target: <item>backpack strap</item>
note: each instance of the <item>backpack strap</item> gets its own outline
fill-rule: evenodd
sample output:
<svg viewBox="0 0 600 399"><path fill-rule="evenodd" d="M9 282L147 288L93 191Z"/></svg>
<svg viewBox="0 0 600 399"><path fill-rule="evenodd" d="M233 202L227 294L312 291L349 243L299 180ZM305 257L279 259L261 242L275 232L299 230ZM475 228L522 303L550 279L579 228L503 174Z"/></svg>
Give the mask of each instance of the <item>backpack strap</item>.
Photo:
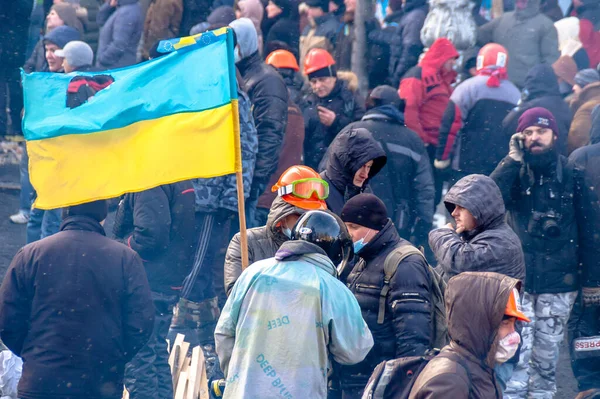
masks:
<svg viewBox="0 0 600 399"><path fill-rule="evenodd" d="M472 376L466 362L466 359L462 357L462 356L455 352L448 353L449 356L442 354L444 357L452 359L464 369L467 375L468 381L469 397L471 396L472 390Z"/></svg>
<svg viewBox="0 0 600 399"><path fill-rule="evenodd" d="M397 270L399 263L409 256L414 255L419 255L425 259L422 252L415 247L409 244L410 245L405 245L394 248L387 256L384 262L384 284L380 293L378 317L377 322L379 324L383 324L385 316L386 302L387 296L390 290L390 283Z"/></svg>

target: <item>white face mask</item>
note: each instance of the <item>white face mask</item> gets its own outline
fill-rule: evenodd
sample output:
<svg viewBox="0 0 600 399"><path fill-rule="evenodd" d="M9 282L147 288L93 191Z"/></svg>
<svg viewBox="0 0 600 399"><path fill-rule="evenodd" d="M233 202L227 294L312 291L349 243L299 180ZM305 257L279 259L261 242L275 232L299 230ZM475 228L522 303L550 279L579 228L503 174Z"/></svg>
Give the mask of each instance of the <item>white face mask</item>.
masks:
<svg viewBox="0 0 600 399"><path fill-rule="evenodd" d="M516 330L499 341L499 345L495 357L496 362L500 364L508 361L514 356L517 351L518 347L520 343L520 335L516 332Z"/></svg>
<svg viewBox="0 0 600 399"><path fill-rule="evenodd" d="M236 64L240 62L241 61L241 57L239 48L237 45L234 50L234 61Z"/></svg>

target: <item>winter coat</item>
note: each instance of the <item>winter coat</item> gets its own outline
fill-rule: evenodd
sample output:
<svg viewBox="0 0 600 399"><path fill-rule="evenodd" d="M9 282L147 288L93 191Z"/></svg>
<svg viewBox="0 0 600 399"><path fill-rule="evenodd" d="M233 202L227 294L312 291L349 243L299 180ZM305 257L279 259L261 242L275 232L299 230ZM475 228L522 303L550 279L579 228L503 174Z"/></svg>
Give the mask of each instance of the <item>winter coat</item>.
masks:
<svg viewBox="0 0 600 399"><path fill-rule="evenodd" d="M277 49L285 49L293 53L297 60L299 56L300 33L299 26L299 20L290 18L284 8L283 12L287 14L281 14L273 19L268 19L266 24L268 30L263 32L265 35L265 51L262 53L266 56Z"/></svg>
<svg viewBox="0 0 600 399"><path fill-rule="evenodd" d="M385 227L374 236L358 254L359 260L348 278L348 286L357 299L364 319L373 335L374 345L364 361L354 366L341 367L340 374L342 389L362 388L366 385L371 373L380 362L401 357L422 355L431 348L433 336L434 322L432 316L433 308L432 281L425 259L418 255L410 255L398 264L397 270L390 282L390 290L387 295L385 315L383 325L377 322L379 310L380 295L384 284L384 264L386 258L395 248L411 244L399 237L393 224L390 219Z"/></svg>
<svg viewBox="0 0 600 399"><path fill-rule="evenodd" d="M478 29L478 44L482 46L488 43L493 42L500 44L506 48L511 57L507 67L509 80L518 86L523 87L529 70L536 65L544 63L551 66L559 57L557 32L552 21L539 11L540 0L528 0L526 9L508 12L484 25Z"/></svg>
<svg viewBox="0 0 600 399"><path fill-rule="evenodd" d="M555 118L559 129L558 140L556 146L560 154L566 154L567 146L567 138L573 115L568 105L563 99L560 93L557 79L550 65L542 64L531 69L527 75L524 88L524 99L519 105L508 114L502 123L503 136L508 138L507 145L512 135L517 132L518 121L521 115L530 108L539 107L545 108L551 112Z"/></svg>
<svg viewBox="0 0 600 399"><path fill-rule="evenodd" d="M481 272L486 271L500 273L521 280L525 280L525 266L523 252L519 238L507 224L505 220L505 207L501 192L492 179L483 175L470 175L458 181L449 191L444 198L446 206L457 205L466 209L473 215L477 224L475 229L458 234L452 229L446 227L435 229L429 233L429 244L435 256L447 279L466 271L474 271Z"/></svg>
<svg viewBox="0 0 600 399"><path fill-rule="evenodd" d="M408 0L402 9L386 16L383 29L374 31L369 34L369 39L374 42L387 44L389 47L388 83L394 87L398 87L401 79L407 71L417 64L419 56L423 52L423 47L420 37L420 32L428 12L428 6L426 1L422 0Z"/></svg>
<svg viewBox="0 0 600 399"><path fill-rule="evenodd" d="M314 48L321 48L326 50L331 53L334 53L336 43L336 39L342 25L337 17L331 14L325 14L310 21L309 25L305 27L300 37L300 53L299 64L301 69L303 69L304 59L309 51Z"/></svg>
<svg viewBox="0 0 600 399"><path fill-rule="evenodd" d="M282 200L281 197L276 197L271 207L268 217L266 225L247 230L248 242L248 250L249 264L251 265L256 262L273 257L281 245L288 240L281 230L279 223L288 216L293 214L302 215L307 211L289 204ZM229 295L236 281L242 273L241 248L240 233L237 233L232 239L227 249L224 268L225 282L225 290Z"/></svg>
<svg viewBox="0 0 600 399"><path fill-rule="evenodd" d="M282 245L274 257L254 264L242 273L225 305L215 331L215 344L221 367L228 382L223 398L287 397L325 399L327 395L327 375L330 368L329 356L339 364L354 364L363 360L373 345L373 338L360 312L360 307L352 294L337 278L337 270L323 250L314 244L303 241L289 241Z"/></svg>
<svg viewBox="0 0 600 399"><path fill-rule="evenodd" d="M576 9L576 14L579 19L579 39L588 55L590 60L590 68L596 68L600 61L600 4L594 0L583 0L581 6Z"/></svg>
<svg viewBox="0 0 600 399"><path fill-rule="evenodd" d="M444 39L435 42L425 55L419 64L408 71L400 82L399 96L406 101L405 113L406 125L418 134L426 145L438 145L438 140L440 123L449 101L452 90L451 86L456 76L456 72L442 72L442 65L450 59L458 57L458 53L449 40ZM458 117L454 125L454 131L458 131L460 119Z"/></svg>
<svg viewBox="0 0 600 399"><path fill-rule="evenodd" d="M97 0L80 0L80 4L81 8L77 10L77 12L82 22L84 30L83 40L91 47L95 55L97 52L99 36L99 27L97 21L97 14L100 8L101 2Z"/></svg>
<svg viewBox="0 0 600 399"><path fill-rule="evenodd" d="M440 399L444 398L463 399L502 399L501 389L496 380L494 369L496 364L495 357L498 346L497 332L503 318L507 302L514 288L518 287L518 281L510 277L494 273L473 273L467 272L455 277L451 281L445 293L446 309L448 321L448 331L452 342L443 349L441 353L429 362L417 378L408 399Z"/></svg>
<svg viewBox="0 0 600 399"><path fill-rule="evenodd" d="M381 170L385 166L387 158L385 152L381 146L374 138L370 132L363 128L347 127L333 141L327 153L324 163L324 169L321 173L322 178L329 184L329 195L326 201L329 210L339 215L345 203L354 196L364 192L370 192L369 183ZM363 183L362 187L358 187L353 184L353 180L356 173L361 167L371 160L374 161L369 173L369 178Z"/></svg>
<svg viewBox="0 0 600 399"><path fill-rule="evenodd" d="M149 57L149 50L160 40L168 39L180 36L179 33L183 10L183 0L153 0L150 5L147 12L144 24L143 38L142 57L146 61ZM187 32L183 32L183 36L187 36Z"/></svg>
<svg viewBox="0 0 600 399"><path fill-rule="evenodd" d="M582 147L588 144L590 140L591 120L592 111L600 102L600 82L596 82L586 86L578 95L576 95L571 103L571 109L574 115L568 135L568 154L572 153L576 149Z"/></svg>
<svg viewBox="0 0 600 399"><path fill-rule="evenodd" d="M421 33L421 41L426 48L431 46L438 38L446 38L450 39L457 49L463 51L475 45L476 39L476 25L472 10L473 7L472 0L429 0L429 11L422 28Z"/></svg>
<svg viewBox="0 0 600 399"><path fill-rule="evenodd" d="M118 0L118 5L116 10L107 3L103 4L100 9L97 16L97 22L101 26L98 47L98 51L96 57L96 66L108 69L113 69L127 66L135 64L138 44L140 40L142 33L144 21L140 5L138 0Z"/></svg>
<svg viewBox="0 0 600 399"><path fill-rule="evenodd" d="M384 56L384 52L387 48L375 42L367 40L372 33L380 30L380 24L374 17L365 21L366 46L367 46L364 58L365 66L370 89L385 83L388 65L388 58ZM354 13L344 15L343 24L337 36L335 50L333 54L336 62L337 70L352 71L352 56L354 45L356 41L354 18Z"/></svg>
<svg viewBox="0 0 600 399"><path fill-rule="evenodd" d="M520 238L525 258L526 271L525 290L532 294L575 292L579 288L578 275L578 235L573 198L575 187L573 168L567 165L567 159L561 155L557 155L556 160L543 169L534 171L529 165L518 162L507 156L490 176L496 182L502 193L507 211L507 222ZM545 228L546 224L555 222L561 233L556 237L550 236Z"/></svg>
<svg viewBox="0 0 600 399"><path fill-rule="evenodd" d="M304 98L306 90L310 90L307 85L305 80L302 76L300 72L295 71L291 69L279 69L278 71L282 77L286 86L287 87L290 101L297 105L302 110L304 106Z"/></svg>
<svg viewBox="0 0 600 399"><path fill-rule="evenodd" d="M272 176L266 187L265 192L259 197L257 206L260 208L270 209L274 200L277 196L277 193L272 191L272 187L276 184L279 178L290 166L302 164L302 159L304 136L304 122L302 114L297 105L290 101L288 104L288 120L282 148L279 156L278 167L276 171Z"/></svg>
<svg viewBox="0 0 600 399"><path fill-rule="evenodd" d="M422 141L416 133L406 127L404 121L404 114L392 105L386 105L368 110L361 121L352 123L348 128L364 128L371 132L374 139L380 143L384 150L387 157L387 166L371 180L370 186L374 194L378 196L384 203L393 222L401 237L409 238L414 236L418 245L426 245L428 233L433 221L433 208L434 188L430 163L426 150Z"/></svg>
<svg viewBox="0 0 600 399"><path fill-rule="evenodd" d="M288 102L288 92L281 76L270 66L264 63L257 51L238 62L237 66L243 78L247 92L252 104L252 112L258 136L258 150L252 188L266 184L277 168L279 154L283 141L287 122Z"/></svg>
<svg viewBox="0 0 600 399"><path fill-rule="evenodd" d="M506 136L498 127L511 110L516 106L520 98L520 91L509 80L502 80L499 87L487 87L488 76L475 76L460 84L453 92L442 120L438 145L435 158L439 160L452 159L452 168L465 174L476 173L489 175L507 153L510 136ZM458 134L456 142L451 134L451 127L456 118L456 111L459 111L462 126Z"/></svg>
<svg viewBox="0 0 600 399"><path fill-rule="evenodd" d="M154 308L143 264L134 251L106 237L103 227L95 220L84 216L71 216L63 221L57 234L23 247L14 258L0 287L0 338L7 347L24 360L23 373L18 386L19 397L25 399L50 398L68 398L114 399L122 397L124 367L147 341L153 330Z"/></svg>
<svg viewBox="0 0 600 399"><path fill-rule="evenodd" d="M200 179L194 179L192 182L194 188L195 196L196 211L201 212L215 212L221 209L226 209L234 213L238 213L238 202L236 181L237 181L235 173L219 177ZM242 171L244 194L245 199L249 197L255 166L258 147L258 143L257 132L253 120L251 110L252 105L247 95L243 91L238 88L238 100L240 131L240 140L242 160Z"/></svg>
<svg viewBox="0 0 600 399"><path fill-rule="evenodd" d="M201 22L206 21L211 11L218 7L220 4L213 7L213 0L183 0L183 9L181 25L179 31L184 36L189 33L193 26ZM231 6L234 4L222 4Z"/></svg>
<svg viewBox="0 0 600 399"><path fill-rule="evenodd" d="M25 51L27 47L30 22L30 16L32 12L33 2L28 0L15 0L17 1L4 2L0 8L0 26L3 26L0 30L0 58L2 61L0 64L0 76L6 76L11 73L18 76L18 68L22 66L26 56Z"/></svg>
<svg viewBox="0 0 600 399"><path fill-rule="evenodd" d="M355 92L345 80L341 78L342 74L338 73L337 81L332 91L327 97L321 98L312 93L305 97L303 111L305 126L304 157L304 161L307 166L317 169L331 143L338 133L345 127L352 122L360 119L364 114L364 105ZM318 114L318 106L324 107L336 113L336 118L331 126L327 127L321 123Z"/></svg>
<svg viewBox="0 0 600 399"><path fill-rule="evenodd" d="M174 289L180 286L192 267L196 241L195 232L194 201L193 189L190 181L183 181L135 193L127 193L119 204L113 229L114 236L125 243L142 257L152 292L174 295Z"/></svg>
<svg viewBox="0 0 600 399"><path fill-rule="evenodd" d="M600 106L596 106L593 112L593 121L590 139L591 143L574 151L569 157L569 163L575 168L578 185L575 197L575 203L579 229L580 239L579 259L582 264L582 286L587 287L600 287L600 165Z"/></svg>
<svg viewBox="0 0 600 399"><path fill-rule="evenodd" d="M72 78L67 87L66 106L71 109L79 106L85 103L99 91L104 89L111 85L115 80L109 75L99 75L91 76L79 75ZM94 70L93 67L83 67L77 68L76 72L90 72Z"/></svg>
<svg viewBox="0 0 600 399"><path fill-rule="evenodd" d="M558 3L558 0L541 0L541 4L540 11L554 22L558 21L565 17L562 10Z"/></svg>
<svg viewBox="0 0 600 399"><path fill-rule="evenodd" d="M263 34L261 28L261 24L264 16L265 10L263 5L260 0L237 0L237 8L241 14L240 18L247 18L251 20L254 26L257 33L258 41L258 47L259 53L263 54L263 41L264 43Z"/></svg>

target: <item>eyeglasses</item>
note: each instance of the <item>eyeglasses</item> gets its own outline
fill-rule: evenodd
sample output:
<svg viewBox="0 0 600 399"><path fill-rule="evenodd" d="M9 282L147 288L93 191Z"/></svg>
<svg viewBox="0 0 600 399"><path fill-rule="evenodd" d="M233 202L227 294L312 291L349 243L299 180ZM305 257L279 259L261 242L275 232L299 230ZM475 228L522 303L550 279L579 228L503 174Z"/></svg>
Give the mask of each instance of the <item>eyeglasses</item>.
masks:
<svg viewBox="0 0 600 399"><path fill-rule="evenodd" d="M306 178L304 179L297 180L288 185L281 187L277 190L278 195L281 196L291 194L298 198L307 199L311 198L315 193L318 199L323 200L327 198L329 194L329 186L327 182L318 178Z"/></svg>

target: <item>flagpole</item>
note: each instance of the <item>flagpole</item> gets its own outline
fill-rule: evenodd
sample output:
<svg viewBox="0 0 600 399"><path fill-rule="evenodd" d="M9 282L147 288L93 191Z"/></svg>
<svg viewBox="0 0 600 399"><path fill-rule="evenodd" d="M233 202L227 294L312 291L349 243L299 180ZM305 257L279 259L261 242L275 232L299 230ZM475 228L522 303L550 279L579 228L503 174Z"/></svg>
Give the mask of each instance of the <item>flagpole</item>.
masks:
<svg viewBox="0 0 600 399"><path fill-rule="evenodd" d="M242 171L236 171L236 178L238 201L239 222L240 232L240 242L241 252L242 266L242 270L245 270L249 264L248 253L247 229L246 227L245 204L243 182L243 178Z"/></svg>

